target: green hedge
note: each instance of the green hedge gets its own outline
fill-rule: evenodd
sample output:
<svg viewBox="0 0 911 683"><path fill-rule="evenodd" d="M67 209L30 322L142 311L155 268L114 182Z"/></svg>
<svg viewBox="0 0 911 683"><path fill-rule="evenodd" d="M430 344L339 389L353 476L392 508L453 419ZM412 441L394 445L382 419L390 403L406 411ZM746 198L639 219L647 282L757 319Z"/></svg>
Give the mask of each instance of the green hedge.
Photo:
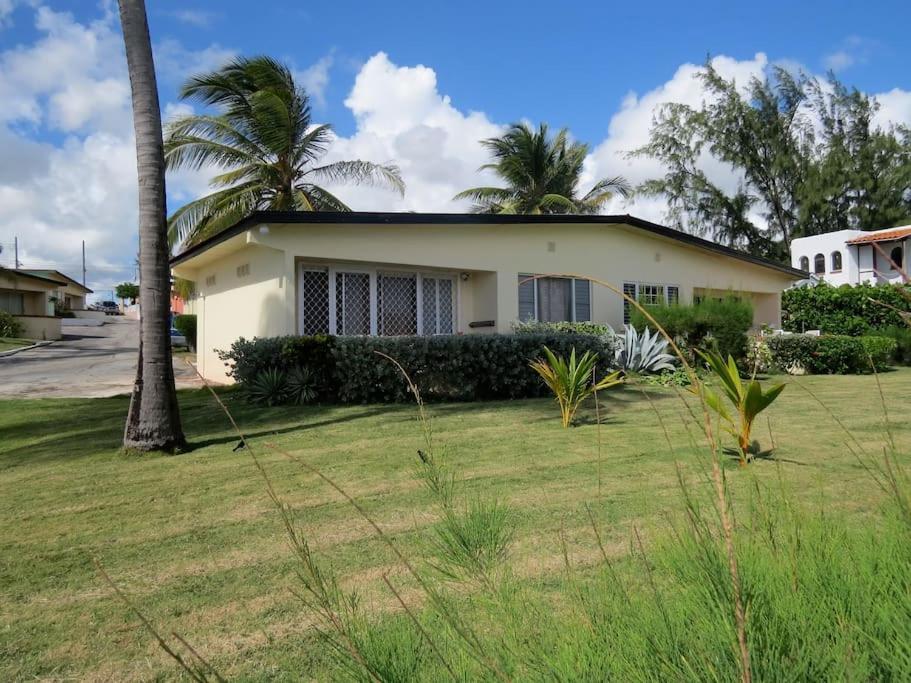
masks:
<svg viewBox="0 0 911 683"><path fill-rule="evenodd" d="M896 344L892 359L894 363L902 365L911 365L911 326L903 325L885 328L876 331L875 336L888 337L894 340Z"/></svg>
<svg viewBox="0 0 911 683"><path fill-rule="evenodd" d="M647 306L646 310L665 330L673 338L682 340L689 349L715 347L724 356L732 355L736 359L742 359L747 353L747 333L753 322L753 310L750 303L730 298L719 301L711 299L696 304L686 305L680 304ZM647 326L654 327L640 310L634 308L631 312L631 324L640 332Z"/></svg>
<svg viewBox="0 0 911 683"><path fill-rule="evenodd" d="M784 329L796 332L819 329L824 334L848 335L855 336L865 334L871 331L905 325L898 311L911 312L911 285L847 285L835 287L822 283L815 286L788 289L782 293L782 322Z"/></svg>
<svg viewBox="0 0 911 683"><path fill-rule="evenodd" d="M789 335L769 337L767 342L772 355L773 362L776 367L785 371L796 366L811 374L860 374L872 371L871 364L878 371L886 368L895 354L896 343L894 339L874 336L854 337L843 335Z"/></svg>
<svg viewBox="0 0 911 683"><path fill-rule="evenodd" d="M305 367L315 375L319 400L328 402L357 403L395 402L413 400L400 373L391 363L375 352L381 352L397 360L408 372L427 401L511 399L544 396L547 389L528 364L548 346L558 355L568 355L574 347L578 355L589 350L599 355L599 370L606 372L613 363L612 347L597 336L586 334L555 333L506 335L493 334L423 337L287 337L240 339L228 350L218 352L236 381L247 386L269 368Z"/></svg>
<svg viewBox="0 0 911 683"><path fill-rule="evenodd" d="M182 314L174 317L173 324L174 328L180 332L187 340L190 349L196 349L197 341L197 316L190 314Z"/></svg>
<svg viewBox="0 0 911 683"><path fill-rule="evenodd" d="M610 325L585 321L579 322L562 321L558 322L541 322L533 321L518 321L513 323L512 328L516 334L547 334L562 333L592 335L608 338L614 336L615 332Z"/></svg>

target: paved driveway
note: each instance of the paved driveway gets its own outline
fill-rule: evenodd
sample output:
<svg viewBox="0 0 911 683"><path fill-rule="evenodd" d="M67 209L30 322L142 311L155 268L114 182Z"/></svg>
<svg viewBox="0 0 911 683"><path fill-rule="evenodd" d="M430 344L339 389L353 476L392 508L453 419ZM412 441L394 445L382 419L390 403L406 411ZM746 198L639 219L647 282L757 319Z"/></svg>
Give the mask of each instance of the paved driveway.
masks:
<svg viewBox="0 0 911 683"><path fill-rule="evenodd" d="M138 349L138 321L112 317L101 327L69 326L64 328L66 338L50 345L0 358L0 398L18 397L101 397L127 393L131 391L135 373ZM175 359L174 366L178 388L201 386L194 372L182 359Z"/></svg>

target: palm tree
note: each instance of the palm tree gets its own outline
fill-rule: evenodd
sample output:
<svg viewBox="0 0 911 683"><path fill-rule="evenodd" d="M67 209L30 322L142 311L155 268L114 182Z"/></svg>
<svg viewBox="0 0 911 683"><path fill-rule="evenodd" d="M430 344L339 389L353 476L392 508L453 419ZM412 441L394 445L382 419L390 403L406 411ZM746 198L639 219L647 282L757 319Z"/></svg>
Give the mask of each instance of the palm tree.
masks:
<svg viewBox="0 0 911 683"><path fill-rule="evenodd" d="M354 160L317 165L335 137L328 124L313 125L308 95L294 81L291 70L267 56L235 59L217 71L192 77L182 87L180 97L217 108L218 114L187 115L174 120L166 127L165 156L169 169L215 167L223 171L209 182L215 191L178 209L169 219L169 238L172 243L191 244L214 234L238 221L254 210L350 211L348 206L318 183L325 182L348 182L386 186L404 193L404 184L396 166Z"/></svg>
<svg viewBox="0 0 911 683"><path fill-rule="evenodd" d="M491 152L494 162L482 166L480 170L492 170L507 183L507 187L479 187L466 190L456 195L455 200L469 199L475 203L471 210L476 213L551 214L595 214L614 194L626 197L631 193L630 184L621 176L599 180L585 195L578 196L578 185L589 146L582 143L569 141L567 128L562 129L550 139L547 124L540 124L536 132L524 123L511 125L503 136L482 140L481 144Z"/></svg>
<svg viewBox="0 0 911 683"><path fill-rule="evenodd" d="M130 80L137 155L139 213L139 297L142 309L137 373L131 398L123 440L124 447L144 451L158 450L173 451L185 445L175 387L170 340L170 276L165 193L165 165L158 93L144 0L118 0Z"/></svg>

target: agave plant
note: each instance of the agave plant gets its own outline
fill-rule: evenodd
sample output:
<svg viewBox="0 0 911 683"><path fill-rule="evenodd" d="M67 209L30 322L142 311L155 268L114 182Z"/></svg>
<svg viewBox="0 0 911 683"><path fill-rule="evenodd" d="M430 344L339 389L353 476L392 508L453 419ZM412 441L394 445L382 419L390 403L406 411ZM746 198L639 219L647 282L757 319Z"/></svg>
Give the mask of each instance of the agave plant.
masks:
<svg viewBox="0 0 911 683"><path fill-rule="evenodd" d="M622 383L618 371L606 376L596 383L593 380L593 372L597 356L588 350L577 360L575 348L571 350L569 360L556 356L549 348L544 347L545 359L536 359L529 364L541 377L554 394L561 411L562 424L565 429L570 426L581 403L593 393Z"/></svg>
<svg viewBox="0 0 911 683"><path fill-rule="evenodd" d="M287 376L286 385L288 398L298 405L304 405L313 402L317 397L316 379L312 371L306 367L294 367Z"/></svg>
<svg viewBox="0 0 911 683"><path fill-rule="evenodd" d="M255 403L271 407L280 404L288 398L288 385L286 373L280 369L272 367L261 371L254 378L247 390L250 400Z"/></svg>
<svg viewBox="0 0 911 683"><path fill-rule="evenodd" d="M666 352L668 343L657 331L652 334L646 326L640 336L633 325L628 325L623 336L617 336L620 343L615 352L615 359L618 367L627 372L656 372L667 369L673 370L674 356Z"/></svg>
<svg viewBox="0 0 911 683"><path fill-rule="evenodd" d="M702 386L702 391L708 406L717 413L725 424L725 429L738 440L738 449L736 453L743 467L755 457L767 457L770 451L762 452L757 441L751 441L752 426L757 416L770 405L780 395L784 388L783 384L775 385L764 392L759 382L754 377L746 382L742 381L736 364L733 357L729 355L726 362L718 352L706 352L698 351L699 355L703 358L714 375L719 379L722 391L733 406L736 414L731 413L718 394L708 387ZM699 392L699 387L692 387L695 393Z"/></svg>

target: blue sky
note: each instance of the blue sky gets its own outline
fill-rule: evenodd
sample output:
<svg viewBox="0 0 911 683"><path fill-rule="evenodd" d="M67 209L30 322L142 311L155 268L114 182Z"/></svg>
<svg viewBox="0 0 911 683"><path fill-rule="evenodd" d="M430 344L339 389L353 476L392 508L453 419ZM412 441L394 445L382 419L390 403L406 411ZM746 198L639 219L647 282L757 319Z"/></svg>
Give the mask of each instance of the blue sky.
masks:
<svg viewBox="0 0 911 683"><path fill-rule="evenodd" d="M332 123L341 138L331 154L400 163L410 190L403 199L361 189L340 193L356 208L460 210L448 201L454 192L480 179L474 171L484 159L476 138L495 134L502 125L522 118L570 128L575 137L592 144L591 177L620 172L637 182L661 170L627 160L622 153L644 142L653 109L663 101L699 101L692 74L711 54L727 75L743 81L777 62L821 76L831 67L847 83L883 98L882 122L911 122L911 72L906 44L911 10L908 2L818 3L649 2L643 3L350 2L314 3L269 1L147 0L165 115L187 110L176 102L177 84L191 71L213 67L231 55L266 53L287 61L314 92L316 118ZM126 275L134 248L135 191L130 184L132 156L127 89L114 3L83 0L0 0L0 146L15 163L0 171L0 245L19 235L30 264L71 266L82 239L86 239L96 269L95 286ZM205 190L205 177L186 174L169 179L171 209ZM661 220L661 204L639 202L610 208Z"/></svg>

